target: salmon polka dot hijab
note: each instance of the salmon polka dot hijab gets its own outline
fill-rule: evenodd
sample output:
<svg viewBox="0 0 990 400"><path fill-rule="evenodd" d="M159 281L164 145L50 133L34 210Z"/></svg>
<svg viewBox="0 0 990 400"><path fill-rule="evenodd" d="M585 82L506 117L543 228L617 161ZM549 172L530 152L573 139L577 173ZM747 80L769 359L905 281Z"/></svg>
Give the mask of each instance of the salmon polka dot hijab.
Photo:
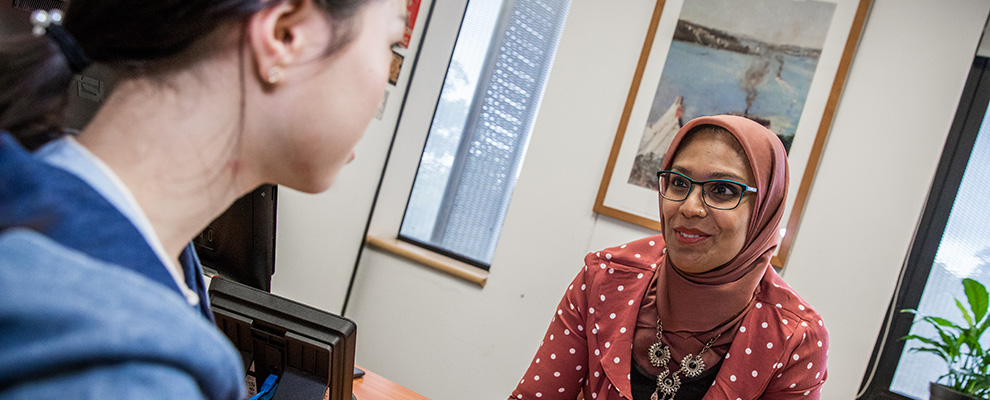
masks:
<svg viewBox="0 0 990 400"><path fill-rule="evenodd" d="M665 256L659 261L654 285L648 290L641 307L634 337L634 357L640 366L657 375L661 370L651 366L646 356L646 349L656 341L656 321L658 313L663 322L665 340L669 344L674 361L690 353L697 354L711 338L721 334L704 358L707 365L715 365L727 351L736 331L758 290L759 283L770 264L770 260L780 241L779 224L783 214L789 176L785 148L773 132L752 120L737 116L721 115L696 118L681 128L674 138L665 156L662 169L670 169L684 137L695 128L705 125L714 125L726 129L741 144L756 181L755 186L758 190L742 251L726 264L704 273L692 274L678 271ZM665 223L662 212L659 221Z"/></svg>

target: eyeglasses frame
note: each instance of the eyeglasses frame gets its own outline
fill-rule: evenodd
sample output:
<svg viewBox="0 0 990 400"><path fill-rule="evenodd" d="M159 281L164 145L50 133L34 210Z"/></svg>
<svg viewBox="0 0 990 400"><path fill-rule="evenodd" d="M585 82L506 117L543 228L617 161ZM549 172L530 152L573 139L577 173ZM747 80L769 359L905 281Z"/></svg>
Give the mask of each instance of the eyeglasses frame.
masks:
<svg viewBox="0 0 990 400"><path fill-rule="evenodd" d="M664 199L677 202L681 202L686 201L691 194L695 185L702 187L701 192L702 201L707 206L714 209L723 210L732 210L738 208L742 201L742 199L747 192L757 193L759 189L747 185L740 182L727 179L714 179L701 181L697 181L680 172L669 170L661 170L657 172L658 192ZM714 206L708 203L703 186L705 184L711 182L723 182L741 185L745 189L740 194L736 205L730 208L722 208ZM671 199L664 195L661 185L661 173L671 173L682 177L689 181L690 185L687 193L684 199L678 200Z"/></svg>

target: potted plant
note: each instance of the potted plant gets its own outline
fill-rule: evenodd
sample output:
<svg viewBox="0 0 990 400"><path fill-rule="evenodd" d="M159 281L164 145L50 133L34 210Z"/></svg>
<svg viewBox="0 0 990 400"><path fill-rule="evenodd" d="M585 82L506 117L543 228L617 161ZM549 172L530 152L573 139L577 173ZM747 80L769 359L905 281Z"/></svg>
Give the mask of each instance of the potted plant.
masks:
<svg viewBox="0 0 990 400"><path fill-rule="evenodd" d="M990 394L990 348L983 348L979 341L990 325L988 292L984 285L972 279L966 278L962 281L969 309L957 298L955 302L962 315L965 325L960 325L936 316L926 316L914 322L925 322L936 330L937 336L926 337L918 335L906 335L901 340L916 340L922 342L910 351L932 353L944 360L949 371L930 384L931 399L987 399ZM917 310L908 309L901 311L917 315Z"/></svg>

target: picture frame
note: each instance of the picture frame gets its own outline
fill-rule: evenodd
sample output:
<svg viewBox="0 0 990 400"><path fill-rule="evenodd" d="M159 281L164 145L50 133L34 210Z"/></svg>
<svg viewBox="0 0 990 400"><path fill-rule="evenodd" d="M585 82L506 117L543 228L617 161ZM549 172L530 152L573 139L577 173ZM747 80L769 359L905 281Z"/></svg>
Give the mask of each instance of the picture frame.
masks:
<svg viewBox="0 0 990 400"><path fill-rule="evenodd" d="M390 70L388 79L388 83L393 86L397 85L401 71L402 65L404 61L404 56L400 54L393 50L392 53L392 58L390 66Z"/></svg>
<svg viewBox="0 0 990 400"><path fill-rule="evenodd" d="M659 231L659 199L656 189L655 175L673 135L684 123L698 116L729 113L746 116L765 124L780 137L788 151L790 178L784 218L781 222L781 243L771 262L776 268L783 268L790 251L851 63L873 0L821 0L817 1L761 0L742 2L727 0L657 0L593 209L596 213Z"/></svg>

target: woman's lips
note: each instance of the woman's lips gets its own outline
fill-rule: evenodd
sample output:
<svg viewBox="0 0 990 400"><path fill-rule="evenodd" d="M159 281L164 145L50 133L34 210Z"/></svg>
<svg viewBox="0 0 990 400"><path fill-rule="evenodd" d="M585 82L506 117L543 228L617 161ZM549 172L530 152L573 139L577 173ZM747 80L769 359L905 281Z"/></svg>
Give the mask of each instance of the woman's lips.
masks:
<svg viewBox="0 0 990 400"><path fill-rule="evenodd" d="M702 231L695 229L689 228L679 227L674 229L676 239L681 242L686 243L696 243L705 239L711 236Z"/></svg>

